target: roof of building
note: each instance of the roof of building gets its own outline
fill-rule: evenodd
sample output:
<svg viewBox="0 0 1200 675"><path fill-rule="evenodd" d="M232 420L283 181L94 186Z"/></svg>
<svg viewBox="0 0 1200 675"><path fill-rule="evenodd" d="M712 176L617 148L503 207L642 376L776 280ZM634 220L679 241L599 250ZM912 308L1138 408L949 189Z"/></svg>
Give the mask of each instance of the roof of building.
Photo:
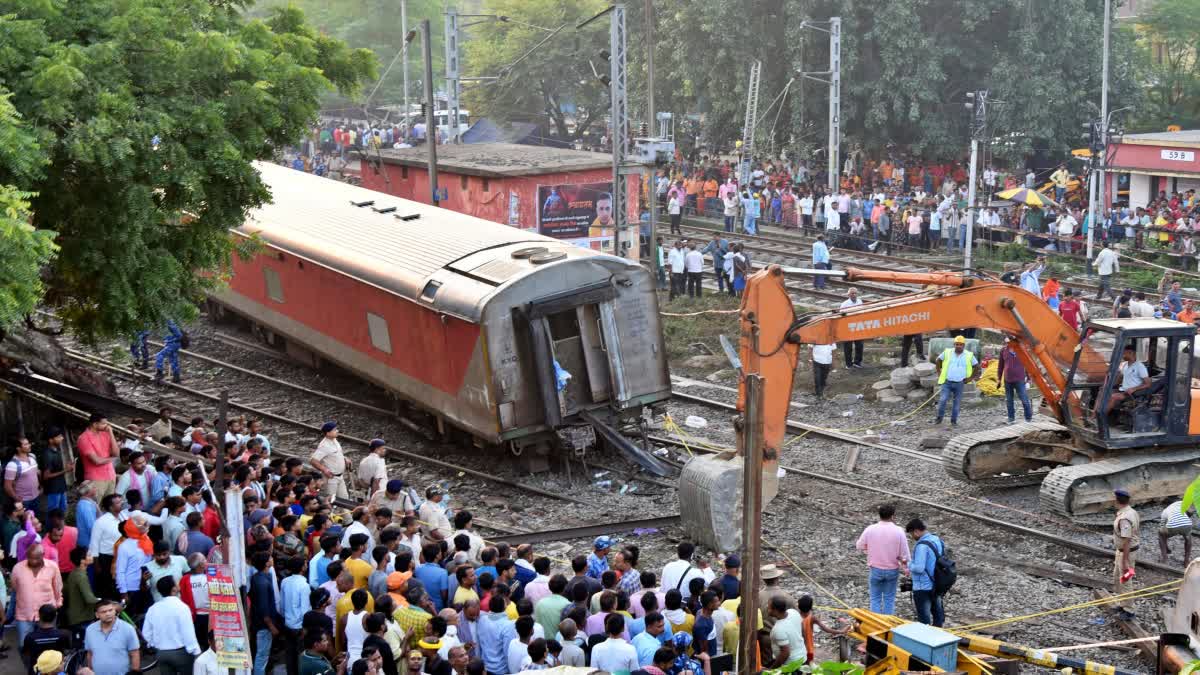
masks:
<svg viewBox="0 0 1200 675"><path fill-rule="evenodd" d="M448 269L477 278L481 298L507 282L543 266L508 255L514 248L538 246L572 259L599 255L591 251L529 231L374 191L267 162L254 163L272 194L272 201L255 210L237 231L258 236L266 243L404 297L419 299L429 278L440 270ZM396 210L383 213L376 211L392 207ZM419 216L406 221L399 216ZM502 266L491 259L499 258Z"/></svg>
<svg viewBox="0 0 1200 675"><path fill-rule="evenodd" d="M1157 132L1134 134L1126 134L1121 138L1122 143L1140 145L1178 144L1195 145L1200 146L1200 129L1195 130L1184 130L1172 132Z"/></svg>
<svg viewBox="0 0 1200 675"><path fill-rule="evenodd" d="M610 155L571 149L503 143L480 143L476 144L450 144L437 146L437 166L439 171L485 177L506 177L536 175L551 173L611 168L612 162ZM427 149L422 147L407 149L384 149L378 152L384 163L424 168L428 165Z"/></svg>

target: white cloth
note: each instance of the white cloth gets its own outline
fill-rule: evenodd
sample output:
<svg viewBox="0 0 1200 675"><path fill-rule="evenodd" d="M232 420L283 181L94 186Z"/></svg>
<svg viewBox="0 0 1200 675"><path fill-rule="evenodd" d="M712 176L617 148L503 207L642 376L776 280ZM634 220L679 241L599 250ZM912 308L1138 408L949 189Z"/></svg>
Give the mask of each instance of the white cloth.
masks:
<svg viewBox="0 0 1200 675"><path fill-rule="evenodd" d="M668 263L672 274L682 274L685 270L685 254L683 250L678 248L672 248L668 256Z"/></svg>
<svg viewBox="0 0 1200 675"><path fill-rule="evenodd" d="M508 667L508 673L513 674L520 673L523 669L522 664L528 658L528 644L524 643L518 638L513 638L507 646L506 655Z"/></svg>
<svg viewBox="0 0 1200 675"><path fill-rule="evenodd" d="M349 550L351 536L358 533L365 534L368 538L367 546L366 550L369 556L374 547L374 539L368 527L360 522L354 521L344 530L341 545L345 549Z"/></svg>
<svg viewBox="0 0 1200 675"><path fill-rule="evenodd" d="M855 307L863 304L862 298L853 298L855 299L848 298L841 303L840 309L846 309Z"/></svg>
<svg viewBox="0 0 1200 675"><path fill-rule="evenodd" d="M677 215L681 213L681 206L678 197L672 196L668 204L668 215Z"/></svg>
<svg viewBox="0 0 1200 675"><path fill-rule="evenodd" d="M816 344L812 345L812 358L814 362L822 364L831 365L833 361L833 357L836 346L835 342L830 344Z"/></svg>
<svg viewBox="0 0 1200 675"><path fill-rule="evenodd" d="M630 672L639 669L636 649L623 639L610 637L603 642L596 645L592 648L591 669L613 673L620 671Z"/></svg>
<svg viewBox="0 0 1200 675"><path fill-rule="evenodd" d="M1145 365L1139 361L1135 361L1131 363L1123 361L1119 367L1122 377L1120 388L1122 392L1128 391L1141 385L1149 376Z"/></svg>
<svg viewBox="0 0 1200 675"><path fill-rule="evenodd" d="M1119 263L1117 255L1111 248L1103 248L1097 255L1094 262L1098 275L1107 276L1119 271Z"/></svg>
<svg viewBox="0 0 1200 675"><path fill-rule="evenodd" d="M685 271L689 273L699 273L703 271L703 254L696 250L691 248L685 255L685 264L684 262Z"/></svg>
<svg viewBox="0 0 1200 675"><path fill-rule="evenodd" d="M210 647L200 655L194 662L192 675L222 675L222 669L218 668L217 655Z"/></svg>
<svg viewBox="0 0 1200 675"><path fill-rule="evenodd" d="M347 614L345 627L346 647L348 654L348 663L352 663L360 659L364 641L368 634L365 629L364 620L368 612L364 610L359 612L351 612Z"/></svg>
<svg viewBox="0 0 1200 675"><path fill-rule="evenodd" d="M814 202L812 196L806 195L800 199L798 203L801 211L802 215L812 215L813 213Z"/></svg>
<svg viewBox="0 0 1200 675"><path fill-rule="evenodd" d="M1068 214L1065 214L1057 220L1057 234L1060 236L1071 236L1073 235L1078 224L1074 217Z"/></svg>
<svg viewBox="0 0 1200 675"><path fill-rule="evenodd" d="M1170 528L1185 527L1191 527L1193 523L1190 517L1182 512L1182 501L1177 500L1166 507L1162 513L1161 518L1165 527Z"/></svg>
<svg viewBox="0 0 1200 675"><path fill-rule="evenodd" d="M114 546L121 535L119 530L121 519L110 513L105 513L96 520L93 527L91 540L89 546L89 555L93 557L100 555L115 555Z"/></svg>
<svg viewBox="0 0 1200 675"><path fill-rule="evenodd" d="M664 566L661 577L661 590L665 593L673 589L678 589L685 601L690 597L689 585L692 578L703 578L706 584L715 579L715 574L711 568L707 567L702 570L685 560L676 560Z"/></svg>
<svg viewBox="0 0 1200 675"><path fill-rule="evenodd" d="M164 651L183 648L189 653L195 656L201 653L195 634L194 621L189 608L176 596L172 595L152 604L145 617L142 630L146 642L159 651Z"/></svg>

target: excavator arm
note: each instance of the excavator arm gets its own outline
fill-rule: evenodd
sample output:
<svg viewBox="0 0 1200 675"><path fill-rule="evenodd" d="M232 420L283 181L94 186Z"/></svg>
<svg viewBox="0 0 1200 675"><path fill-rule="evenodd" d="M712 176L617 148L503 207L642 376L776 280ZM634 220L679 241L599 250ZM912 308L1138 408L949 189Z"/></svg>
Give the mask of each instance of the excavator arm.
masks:
<svg viewBox="0 0 1200 675"><path fill-rule="evenodd" d="M1017 354L1055 416L1062 422L1060 406L1067 383L1064 372L1080 345L1079 335L1040 298L1018 287L995 281L976 279L953 273L913 273L851 269L837 272L812 271L853 281L877 281L924 286L914 293L851 308L798 316L785 286L784 269L772 265L747 278L740 313L740 356L744 372L763 375L764 505L776 494L776 471L786 432L786 418L792 394L794 376L801 344L823 344L921 333L925 334L954 329L990 328L1016 337ZM739 410L745 410L745 387L739 386ZM1105 364L1106 358L1095 352L1087 356Z"/></svg>

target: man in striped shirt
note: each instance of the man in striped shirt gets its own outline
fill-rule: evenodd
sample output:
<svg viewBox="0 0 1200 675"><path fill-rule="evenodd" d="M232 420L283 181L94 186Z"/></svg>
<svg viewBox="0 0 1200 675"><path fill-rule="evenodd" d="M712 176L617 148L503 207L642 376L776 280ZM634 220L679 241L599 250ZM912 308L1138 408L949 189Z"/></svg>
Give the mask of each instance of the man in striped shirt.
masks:
<svg viewBox="0 0 1200 675"><path fill-rule="evenodd" d="M1159 528L1158 535L1160 550L1160 558L1163 563L1167 563L1169 552L1168 540L1172 537L1182 537L1184 544L1184 562L1192 560L1192 550L1190 533L1193 528L1193 522L1188 514L1182 512L1182 500L1177 500L1166 507L1162 513L1161 518L1162 523Z"/></svg>

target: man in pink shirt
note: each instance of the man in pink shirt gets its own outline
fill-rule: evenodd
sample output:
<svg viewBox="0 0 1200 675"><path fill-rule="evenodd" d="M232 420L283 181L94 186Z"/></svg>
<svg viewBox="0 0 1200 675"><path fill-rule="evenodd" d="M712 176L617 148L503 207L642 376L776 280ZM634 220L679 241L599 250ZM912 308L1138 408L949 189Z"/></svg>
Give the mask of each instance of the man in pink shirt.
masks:
<svg viewBox="0 0 1200 675"><path fill-rule="evenodd" d="M907 572L907 564L910 557L905 531L893 522L895 507L889 503L878 507L879 521L864 530L857 542L856 548L867 553L869 572L870 610L874 612L889 615L894 614L898 577L902 570Z"/></svg>
<svg viewBox="0 0 1200 675"><path fill-rule="evenodd" d="M92 482L95 488L95 498L100 499L115 492L116 478L114 464L119 458L119 449L106 416L94 412L89 419L89 426L80 436L77 442L80 457L83 461L84 479Z"/></svg>
<svg viewBox="0 0 1200 675"><path fill-rule="evenodd" d="M18 644L23 644L26 636L33 631L37 624L39 608L45 603L61 608L63 603L62 594L62 578L56 564L45 559L42 544L33 544L28 550L26 559L17 563L10 574L15 600L15 618L17 630Z"/></svg>

